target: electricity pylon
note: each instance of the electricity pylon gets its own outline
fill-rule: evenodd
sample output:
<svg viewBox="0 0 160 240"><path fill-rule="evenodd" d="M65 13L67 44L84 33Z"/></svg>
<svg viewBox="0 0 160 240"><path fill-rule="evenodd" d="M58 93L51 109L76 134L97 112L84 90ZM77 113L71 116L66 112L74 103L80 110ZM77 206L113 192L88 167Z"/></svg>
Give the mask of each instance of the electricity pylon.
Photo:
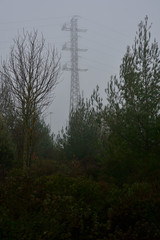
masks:
<svg viewBox="0 0 160 240"><path fill-rule="evenodd" d="M87 69L79 69L78 66L78 51L85 52L88 50L86 49L82 49L78 48L78 32L85 32L88 30L84 29L79 29L78 26L78 21L77 16L73 16L70 22L70 24L67 24L65 23L62 28L63 31L70 31L70 45L66 43L63 45L62 50L69 50L71 53L71 65L69 68L66 63L63 67L63 70L71 71L71 77L70 96L70 106L69 113L71 113L71 111L75 111L77 107L78 103L80 99L80 92L79 75L79 71L87 71Z"/></svg>

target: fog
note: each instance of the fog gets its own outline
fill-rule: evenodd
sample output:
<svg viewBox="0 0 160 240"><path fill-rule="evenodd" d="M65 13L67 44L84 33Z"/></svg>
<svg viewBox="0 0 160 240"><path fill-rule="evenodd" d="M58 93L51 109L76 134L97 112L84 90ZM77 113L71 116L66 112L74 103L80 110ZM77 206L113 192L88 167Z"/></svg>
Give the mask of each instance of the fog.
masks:
<svg viewBox="0 0 160 240"><path fill-rule="evenodd" d="M70 41L70 32L61 30L64 23L69 23L73 15L78 15L78 27L87 29L86 33L78 33L79 48L87 48L88 52L79 52L79 68L87 68L88 72L79 72L80 90L83 91L84 97L89 97L97 84L100 88L101 95L105 100L105 95L104 91L111 76L119 73L119 68L122 59L126 51L126 47L133 44L139 22L144 19L147 14L149 18L149 23L153 23L151 30L152 36L160 43L160 0L154 0L85 0L30 0L26 1L22 0L1 0L0 27L0 52L2 59L7 58L14 39L18 34L22 33L23 29L27 31L38 30L39 34L43 33L46 43L55 47L61 57L61 64L70 63L70 51L62 51L63 44ZM62 71L59 81L59 83L54 91L55 96L53 102L47 110L44 116L46 123L50 125L52 131L56 133L67 124L69 112L70 90L70 81L71 75L70 71Z"/></svg>

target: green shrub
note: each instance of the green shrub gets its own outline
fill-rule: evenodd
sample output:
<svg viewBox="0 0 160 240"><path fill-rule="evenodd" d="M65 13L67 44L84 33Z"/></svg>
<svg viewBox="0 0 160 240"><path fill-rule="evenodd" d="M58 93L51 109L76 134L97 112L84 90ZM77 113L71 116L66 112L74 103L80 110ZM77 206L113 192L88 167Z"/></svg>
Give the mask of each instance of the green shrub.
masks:
<svg viewBox="0 0 160 240"><path fill-rule="evenodd" d="M101 197L101 193L97 184L89 180L83 179L76 179L63 176L51 176L45 177L45 176L38 178L19 170L12 171L12 172L1 187L1 200L0 213L1 211L0 220L0 235L1 239L78 239L96 239L98 231L99 214L100 210L103 206L103 198Z"/></svg>
<svg viewBox="0 0 160 240"><path fill-rule="evenodd" d="M160 237L160 229L159 231L160 219L159 213L160 211L160 196L159 191L151 185L146 183L136 183L132 185L124 185L122 189L114 188L110 196L110 207L108 211L109 222L108 223L108 229L110 232L110 239L117 239L121 240L121 239L125 240L129 239L131 240L137 239L144 240L142 239L148 240L152 239L158 240Z"/></svg>
<svg viewBox="0 0 160 240"><path fill-rule="evenodd" d="M158 183L153 186L147 183L135 183L131 185L125 185L122 187L111 186L104 182L97 183L88 179L82 178L73 178L65 176L55 175L38 177L33 173L29 173L19 170L13 170L6 179L0 186L0 239L12 239L39 240L43 239L50 240L54 239L59 240L86 240L90 239L95 240L133 240L138 239L143 240L156 240L160 239L160 233L159 229L160 221L160 187Z"/></svg>

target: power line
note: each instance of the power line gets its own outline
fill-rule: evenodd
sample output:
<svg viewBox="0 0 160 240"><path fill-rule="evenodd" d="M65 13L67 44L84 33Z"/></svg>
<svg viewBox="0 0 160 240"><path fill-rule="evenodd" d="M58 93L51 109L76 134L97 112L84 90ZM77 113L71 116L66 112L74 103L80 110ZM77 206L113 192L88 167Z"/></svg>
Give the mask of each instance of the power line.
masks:
<svg viewBox="0 0 160 240"><path fill-rule="evenodd" d="M103 28L104 29L108 29L113 32L126 38L130 37L125 33L120 32L122 31L117 30L110 26L109 25L101 24L94 20L90 20L89 18L83 17L83 19L84 19L91 23L95 26L95 24L99 27ZM104 33L104 32L103 30L103 34L107 35Z"/></svg>

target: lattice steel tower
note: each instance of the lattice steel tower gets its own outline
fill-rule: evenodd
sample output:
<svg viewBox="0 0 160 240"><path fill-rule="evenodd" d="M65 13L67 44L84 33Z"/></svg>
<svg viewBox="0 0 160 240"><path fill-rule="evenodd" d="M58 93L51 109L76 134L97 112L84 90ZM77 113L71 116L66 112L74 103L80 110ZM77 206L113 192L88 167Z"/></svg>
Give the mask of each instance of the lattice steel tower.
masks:
<svg viewBox="0 0 160 240"><path fill-rule="evenodd" d="M69 50L71 53L71 65L69 68L66 63L63 67L63 70L71 71L71 77L70 96L70 106L69 113L71 113L71 111L75 111L80 98L80 92L79 75L79 71L87 71L87 69L79 69L78 66L78 51L85 52L88 50L86 49L82 49L78 48L78 32L85 32L88 30L84 29L79 29L78 26L78 16L74 16L68 25L65 23L62 28L62 30L66 31L70 31L70 44L66 43L63 45L62 50Z"/></svg>

